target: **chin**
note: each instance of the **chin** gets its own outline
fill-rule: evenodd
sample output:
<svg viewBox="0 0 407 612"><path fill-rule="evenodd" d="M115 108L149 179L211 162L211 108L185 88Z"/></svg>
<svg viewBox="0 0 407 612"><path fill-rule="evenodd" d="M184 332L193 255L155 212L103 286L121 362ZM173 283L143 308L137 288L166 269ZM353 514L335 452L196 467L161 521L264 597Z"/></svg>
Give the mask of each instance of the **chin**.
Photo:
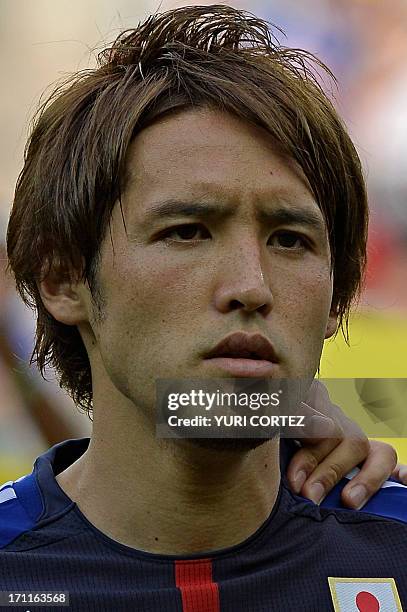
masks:
<svg viewBox="0 0 407 612"><path fill-rule="evenodd" d="M275 436L268 438L194 438L177 440L177 442L197 448L211 450L219 452L224 452L241 454L255 449L265 443L275 438L278 434Z"/></svg>

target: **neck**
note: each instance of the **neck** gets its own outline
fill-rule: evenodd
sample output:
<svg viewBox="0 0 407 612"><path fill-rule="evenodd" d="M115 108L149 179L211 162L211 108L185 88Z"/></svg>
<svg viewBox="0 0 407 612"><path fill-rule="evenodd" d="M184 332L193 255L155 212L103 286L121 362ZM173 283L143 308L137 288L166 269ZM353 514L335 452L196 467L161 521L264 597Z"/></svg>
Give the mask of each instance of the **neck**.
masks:
<svg viewBox="0 0 407 612"><path fill-rule="evenodd" d="M89 449L80 459L57 477L60 487L73 499L90 522L111 538L128 546L154 553L180 555L207 552L232 546L243 541L255 532L268 517L276 501L280 480L278 439L268 441L252 450L236 449L223 450L221 441L217 440L213 448L206 448L189 441L160 440L132 406L132 410L95 411L93 432ZM114 412L114 423L111 417Z"/></svg>

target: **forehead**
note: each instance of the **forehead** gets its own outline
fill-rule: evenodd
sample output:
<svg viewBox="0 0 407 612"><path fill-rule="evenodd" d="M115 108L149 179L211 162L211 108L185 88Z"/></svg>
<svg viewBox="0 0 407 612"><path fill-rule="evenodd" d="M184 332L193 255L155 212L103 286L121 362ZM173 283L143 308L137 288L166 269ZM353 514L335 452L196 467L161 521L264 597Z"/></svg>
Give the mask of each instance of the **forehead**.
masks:
<svg viewBox="0 0 407 612"><path fill-rule="evenodd" d="M138 134L130 146L127 158L127 178L125 194L130 196L131 212L138 216L147 211L150 202L173 197L202 200L208 197L216 200L241 202L245 200L262 201L281 200L318 208L302 170L294 162L284 156L265 130L224 112L210 109L190 109L162 118ZM137 207L133 206L136 197Z"/></svg>

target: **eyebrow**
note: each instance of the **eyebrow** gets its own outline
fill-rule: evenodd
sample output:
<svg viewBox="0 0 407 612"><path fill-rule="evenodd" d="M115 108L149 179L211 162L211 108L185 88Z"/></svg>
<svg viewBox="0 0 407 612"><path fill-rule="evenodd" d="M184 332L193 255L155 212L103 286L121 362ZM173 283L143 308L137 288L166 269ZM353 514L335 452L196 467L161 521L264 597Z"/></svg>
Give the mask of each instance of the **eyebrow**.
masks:
<svg viewBox="0 0 407 612"><path fill-rule="evenodd" d="M170 199L155 203L147 210L144 223L149 224L157 219L170 218L176 218L180 216L206 218L225 218L232 215L236 207L232 205L226 206L218 203L196 202ZM283 224L288 225L304 225L325 233L325 225L323 216L314 211L290 204L291 205L285 205L280 204L269 210L258 210L256 216L259 221L277 225Z"/></svg>

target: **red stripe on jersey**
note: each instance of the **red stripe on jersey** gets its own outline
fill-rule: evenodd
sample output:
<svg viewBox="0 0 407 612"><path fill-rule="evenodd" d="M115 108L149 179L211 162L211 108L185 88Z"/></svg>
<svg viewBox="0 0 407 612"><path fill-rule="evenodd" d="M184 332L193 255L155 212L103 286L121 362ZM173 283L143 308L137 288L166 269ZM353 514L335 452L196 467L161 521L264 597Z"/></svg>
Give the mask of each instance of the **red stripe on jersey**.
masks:
<svg viewBox="0 0 407 612"><path fill-rule="evenodd" d="M204 560L182 561L175 561L175 571L176 585L181 591L183 612L220 612L219 593L217 583L213 582L212 575L212 563L209 558Z"/></svg>

